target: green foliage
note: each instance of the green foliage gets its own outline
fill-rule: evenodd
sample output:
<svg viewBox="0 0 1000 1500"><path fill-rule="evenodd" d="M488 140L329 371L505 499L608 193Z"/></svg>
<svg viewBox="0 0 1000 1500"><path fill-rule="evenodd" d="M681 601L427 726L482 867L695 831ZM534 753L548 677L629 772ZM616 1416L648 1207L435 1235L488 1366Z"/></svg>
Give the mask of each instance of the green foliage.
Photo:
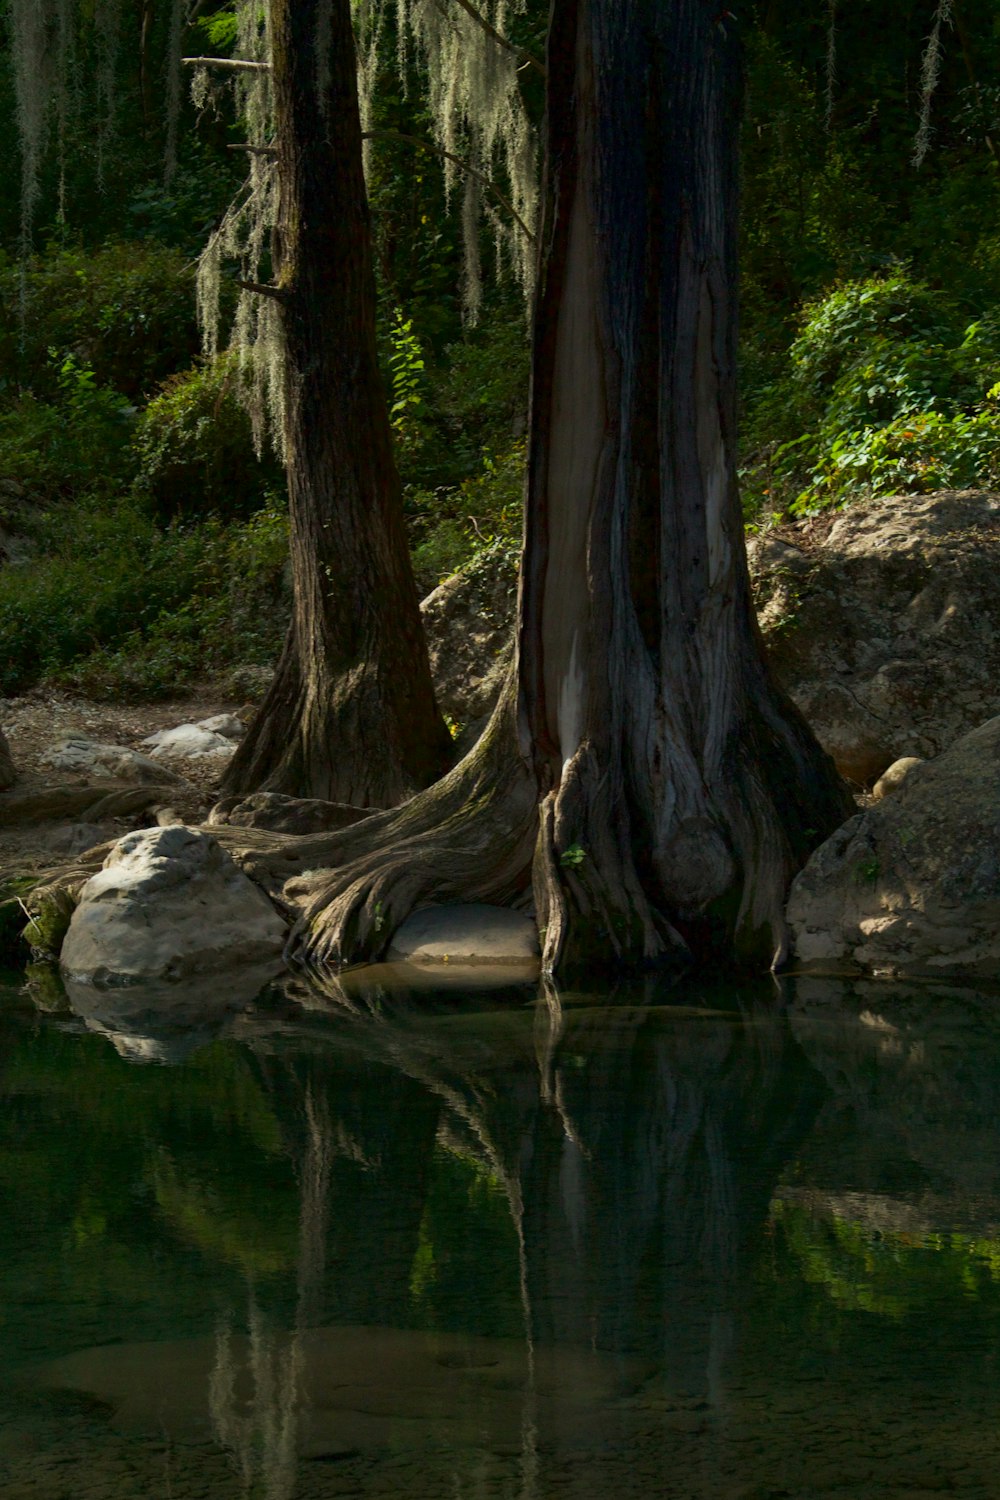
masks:
<svg viewBox="0 0 1000 1500"><path fill-rule="evenodd" d="M77 492L107 493L129 479L132 467L129 446L134 408L117 392L97 385L93 371L78 365L71 355L53 363L56 400L47 403L28 393L0 412L0 475L26 489L34 500L47 502Z"/></svg>
<svg viewBox="0 0 1000 1500"><path fill-rule="evenodd" d="M1000 375L1000 333L993 314L967 325L950 299L897 270L889 278L870 278L840 286L807 306L801 331L792 344L785 376L775 382L758 408L772 413L777 443L760 451L744 471L744 491L751 512L807 511L862 495L992 485L1000 474L1000 419L994 388Z"/></svg>
<svg viewBox="0 0 1000 1500"><path fill-rule="evenodd" d="M416 492L407 497L415 517L414 529L420 537L413 549L413 562L419 586L424 593L474 558L495 548L510 549L520 546L522 523L525 443L522 439L512 444L502 456L484 455L479 472L453 489L444 488L435 492Z"/></svg>
<svg viewBox="0 0 1000 1500"><path fill-rule="evenodd" d="M242 526L223 527L217 520L159 528L135 500L120 500L113 507L94 500L59 506L43 518L37 540L40 554L34 562L0 572L0 693L23 692L45 677L97 695L144 697L167 695L206 672L241 662L268 661L277 653L287 612L281 589L286 553L286 524L282 512L263 511Z"/></svg>
<svg viewBox="0 0 1000 1500"><path fill-rule="evenodd" d="M7 387L30 391L44 400L57 396L53 373L67 356L94 373L95 383L118 390L132 401L139 401L179 367L189 365L198 348L191 270L179 252L149 241L111 241L96 249L62 248L34 257L24 266L0 255L0 367Z"/></svg>
<svg viewBox="0 0 1000 1500"><path fill-rule="evenodd" d="M235 390L234 358L226 355L169 379L139 417L134 438L137 490L150 501L160 519L215 513L225 518L246 517L283 489L283 475L269 448L260 458L255 455L250 419Z"/></svg>

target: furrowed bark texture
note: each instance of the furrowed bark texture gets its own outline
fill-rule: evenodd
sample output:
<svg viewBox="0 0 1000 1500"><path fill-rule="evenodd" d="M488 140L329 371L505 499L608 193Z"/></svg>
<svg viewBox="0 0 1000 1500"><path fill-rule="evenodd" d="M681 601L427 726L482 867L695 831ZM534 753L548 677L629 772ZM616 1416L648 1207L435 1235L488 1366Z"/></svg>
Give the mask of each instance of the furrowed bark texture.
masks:
<svg viewBox="0 0 1000 1500"><path fill-rule="evenodd" d="M534 768L543 801L534 883L547 968L555 970L598 959L655 960L684 944L702 955L769 963L781 943L784 891L811 847L850 814L848 795L800 716L770 680L751 603L735 471L737 135L741 78L735 22L706 0L555 0L550 38L546 204L535 340L526 542L519 620L519 742Z"/></svg>
<svg viewBox="0 0 1000 1500"><path fill-rule="evenodd" d="M441 785L394 814L348 830L363 852L342 869L286 890L306 914L298 929L299 956L340 964L378 955L375 915L391 930L411 906L447 897L502 899L534 830L533 881L546 970L558 972L689 958L766 967L781 952L786 885L809 851L853 811L850 797L806 725L770 679L751 603L735 468L737 135L741 79L735 24L705 0L554 0L549 41L546 186L534 339L531 433L516 677L509 734L499 713L487 744Z"/></svg>
<svg viewBox="0 0 1000 1500"><path fill-rule="evenodd" d="M225 791L272 790L371 807L390 807L436 779L449 764L452 743L436 706L407 547L386 402L376 362L375 292L349 0L328 2L330 45L326 57L317 56L317 19L324 0L272 0L273 64L282 222L275 238L276 280L281 289L286 378L288 476L294 592L294 617L273 685L226 776Z"/></svg>

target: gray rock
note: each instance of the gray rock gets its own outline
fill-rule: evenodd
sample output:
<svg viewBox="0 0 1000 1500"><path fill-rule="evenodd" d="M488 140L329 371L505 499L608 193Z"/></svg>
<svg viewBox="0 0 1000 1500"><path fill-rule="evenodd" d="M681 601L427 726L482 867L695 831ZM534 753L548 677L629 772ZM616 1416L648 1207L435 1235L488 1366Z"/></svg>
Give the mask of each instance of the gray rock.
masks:
<svg viewBox="0 0 1000 1500"><path fill-rule="evenodd" d="M1000 563L1000 495L950 491L929 495L889 497L857 504L840 513L825 536L818 536L815 520L787 530L781 538L767 533L749 540L748 550L760 623L777 676L804 714L845 777L868 787L899 757L934 757L973 727L1000 712L1000 592L995 585Z"/></svg>
<svg viewBox="0 0 1000 1500"><path fill-rule="evenodd" d="M441 584L421 602L421 611L427 639L432 674L439 707L457 726L480 724L493 708L502 686L512 641L517 593L517 557L511 550L491 549Z"/></svg>
<svg viewBox="0 0 1000 1500"><path fill-rule="evenodd" d="M221 713L196 722L195 727L202 729L236 742L243 738L245 731L245 725L236 715L228 713Z"/></svg>
<svg viewBox="0 0 1000 1500"><path fill-rule="evenodd" d="M142 744L149 747L152 758L157 761L173 759L228 762L236 749L232 736L228 737L197 724L183 724L170 729L160 730L144 738Z"/></svg>
<svg viewBox="0 0 1000 1500"><path fill-rule="evenodd" d="M896 791L916 768L925 762L919 757L903 757L893 763L883 774L876 783L872 790L872 796L877 801Z"/></svg>
<svg viewBox="0 0 1000 1500"><path fill-rule="evenodd" d="M93 984L120 985L152 980L175 980L243 964L265 962L282 952L285 926L266 897L241 872L230 857L210 835L179 825L130 833L116 843L100 871L84 884L61 951L60 965L67 978Z"/></svg>
<svg viewBox="0 0 1000 1500"><path fill-rule="evenodd" d="M404 961L415 964L476 963L520 963L537 959L540 952L536 924L532 918L509 909L483 904L471 903L428 907L414 913L394 932L387 955L388 962Z"/></svg>
<svg viewBox="0 0 1000 1500"><path fill-rule="evenodd" d="M299 799L276 793L258 792L248 796L230 795L217 802L209 814L208 822L215 825L228 824L298 835L331 831L352 825L371 815L374 810L315 799Z"/></svg>
<svg viewBox="0 0 1000 1500"><path fill-rule="evenodd" d="M14 783L16 779L16 772L7 742L1 729L0 731L0 792L8 790Z"/></svg>
<svg viewBox="0 0 1000 1500"><path fill-rule="evenodd" d="M93 740L81 735L68 735L55 742L43 752L39 759L39 764L64 772L115 777L128 782L144 784L155 783L184 785L184 779L164 765L137 751L124 747Z"/></svg>
<svg viewBox="0 0 1000 1500"><path fill-rule="evenodd" d="M1000 716L961 738L949 751L910 774L895 793L849 821L817 850L793 885L787 911L794 966L815 971L947 976L994 980L1000 972Z"/></svg>

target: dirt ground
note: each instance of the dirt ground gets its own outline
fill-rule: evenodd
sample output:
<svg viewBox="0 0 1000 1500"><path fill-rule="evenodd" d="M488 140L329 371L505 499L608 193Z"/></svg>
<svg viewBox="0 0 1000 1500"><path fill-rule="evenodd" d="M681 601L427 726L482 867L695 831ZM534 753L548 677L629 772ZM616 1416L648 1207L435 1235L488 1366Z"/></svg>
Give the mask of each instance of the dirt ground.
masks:
<svg viewBox="0 0 1000 1500"><path fill-rule="evenodd" d="M16 699L0 699L0 726L6 736L19 780L7 795L12 800L58 787L84 787L89 778L43 767L40 763L45 751L63 736L78 734L94 740L144 751L141 740L158 730L198 721L219 713L233 713L247 721L254 710L250 704L224 700L208 691L166 702L132 705L95 702L63 692L39 689ZM152 812L141 819L114 819L106 823L87 823L86 813L6 824L2 815L4 797L0 795L0 879L19 874L33 874L56 863L67 854L157 820ZM163 787L163 805L183 804L185 818L213 804L223 768L217 760L173 762L171 768L184 775L188 787Z"/></svg>

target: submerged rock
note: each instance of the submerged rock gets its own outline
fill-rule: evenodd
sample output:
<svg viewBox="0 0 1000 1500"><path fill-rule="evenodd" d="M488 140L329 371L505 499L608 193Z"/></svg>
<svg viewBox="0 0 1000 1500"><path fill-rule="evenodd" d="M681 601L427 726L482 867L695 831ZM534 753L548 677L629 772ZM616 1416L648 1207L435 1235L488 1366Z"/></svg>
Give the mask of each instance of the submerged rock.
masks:
<svg viewBox="0 0 1000 1500"><path fill-rule="evenodd" d="M995 981L1000 973L1000 720L998 716L970 733L937 759L912 769L897 791L848 822L817 850L792 886L787 913L795 965L810 970L958 976Z"/></svg>
<svg viewBox="0 0 1000 1500"><path fill-rule="evenodd" d="M194 974L220 971L232 965L263 962L282 953L285 925L263 893L249 881L212 836L180 825L130 833L116 843L100 871L84 884L63 944L59 963L67 978L94 984L119 985L149 980L178 980Z"/></svg>

